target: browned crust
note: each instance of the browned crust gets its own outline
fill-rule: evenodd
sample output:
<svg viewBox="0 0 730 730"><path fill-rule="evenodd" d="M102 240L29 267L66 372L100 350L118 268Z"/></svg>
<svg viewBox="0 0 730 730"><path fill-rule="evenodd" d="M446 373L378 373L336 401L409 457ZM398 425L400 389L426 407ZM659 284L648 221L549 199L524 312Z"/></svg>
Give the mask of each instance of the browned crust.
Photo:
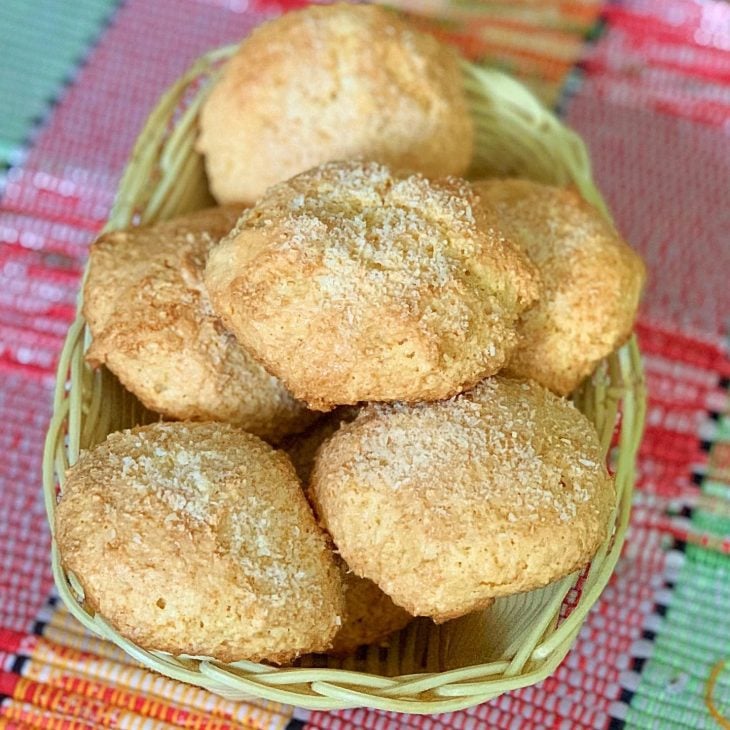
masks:
<svg viewBox="0 0 730 730"><path fill-rule="evenodd" d="M289 13L262 25L243 42L202 107L198 148L204 154L212 192L220 202L244 201L253 203L272 185L319 164L336 159L368 158L405 170L417 171L432 177L464 173L470 163L473 146L473 124L469 114L457 57L453 50L420 32L391 12L375 6L341 4Z"/></svg>
<svg viewBox="0 0 730 730"><path fill-rule="evenodd" d="M215 310L242 343L299 398L319 410L362 401L432 401L453 395L502 368L517 343L517 318L536 299L539 290L536 272L527 259L504 237L493 216L479 206L468 183L454 178L431 182L420 176L400 177L376 163L344 162L322 165L275 187L241 218L236 228L210 255L204 279Z"/></svg>
<svg viewBox="0 0 730 730"><path fill-rule="evenodd" d="M212 311L201 279L208 251L232 228L241 212L241 205L201 211L163 223L105 234L92 245L84 293L84 314L94 337L86 359L95 366L104 364L149 408L171 418L194 420L220 420L231 422L274 442L284 435L305 428L316 417L290 395L283 385L239 345Z"/></svg>
<svg viewBox="0 0 730 730"><path fill-rule="evenodd" d="M150 650L209 656L225 662L240 660L286 662L303 653L326 650L339 627L344 608L341 573L307 503L289 460L256 437L223 424L162 423L109 435L106 441L88 452L69 471L57 509L56 536L63 566L74 574L84 590L87 605L107 619L122 635Z"/></svg>
<svg viewBox="0 0 730 730"><path fill-rule="evenodd" d="M490 180L473 184L484 206L497 215L511 239L520 246L539 270L543 291L540 302L523 315L521 330L522 340L509 361L507 372L516 376L533 378L558 394L568 395L593 371L597 363L626 341L631 334L646 276L645 267L638 254L625 243L615 229L574 191L543 185L525 180Z"/></svg>
<svg viewBox="0 0 730 730"><path fill-rule="evenodd" d="M570 573L589 561L606 535L615 497L613 482L602 462L599 442L593 426L572 405L533 382L494 377L484 381L474 389L448 401L411 406L402 404L369 406L352 423L344 426L319 450L311 482L321 518L345 561L357 574L369 578L409 612L442 621L482 608L493 598L537 588Z"/></svg>

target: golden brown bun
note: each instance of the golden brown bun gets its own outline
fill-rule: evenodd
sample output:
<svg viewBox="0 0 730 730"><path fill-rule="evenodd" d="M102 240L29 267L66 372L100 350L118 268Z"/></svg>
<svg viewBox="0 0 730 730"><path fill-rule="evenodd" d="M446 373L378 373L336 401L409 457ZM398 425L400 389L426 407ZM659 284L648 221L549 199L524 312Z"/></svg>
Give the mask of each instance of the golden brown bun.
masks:
<svg viewBox="0 0 730 730"><path fill-rule="evenodd" d="M340 428L318 453L311 484L321 520L331 534L343 558L356 574L369 578L409 612L443 621L482 608L496 597L538 588L574 571L589 561L606 535L609 517L616 498L612 481L603 463L597 435L591 423L569 403L535 383L495 377L448 401L410 405L399 404L369 406L351 423Z"/></svg>
<svg viewBox="0 0 730 730"><path fill-rule="evenodd" d="M146 649L213 657L226 662L244 659L285 663L302 653L327 649L342 621L343 593L340 572L302 492L289 460L254 436L224 424L161 423L109 435L106 441L88 452L69 470L57 510L56 535L63 566L74 574L84 590L87 606L107 619L122 634Z"/></svg>
<svg viewBox="0 0 730 730"><path fill-rule="evenodd" d="M413 616L404 609L398 606L372 581L360 577L349 571L345 563L340 558L338 562L341 569L345 598L343 624L333 640L332 646L327 653L335 655L345 655L353 653L360 646L378 643L397 631L403 629L413 620Z"/></svg>
<svg viewBox="0 0 730 730"><path fill-rule="evenodd" d="M329 654L350 654L362 645L375 643L406 626L414 617L398 606L371 581L357 576L349 570L345 562L338 558L345 592L345 604L343 624L335 637ZM321 419L304 433L291 436L284 440L281 446L288 454L306 491L317 451L338 429L342 424L351 422L360 410L355 407L341 407Z"/></svg>
<svg viewBox="0 0 730 730"><path fill-rule="evenodd" d="M317 417L290 395L282 384L242 349L213 313L201 279L208 250L233 227L241 210L240 205L202 211L163 223L104 234L91 248L89 269L84 289L84 313L94 338L86 358L94 365L105 364L148 408L175 419L228 421L274 442L286 434L304 429Z"/></svg>
<svg viewBox="0 0 730 730"><path fill-rule="evenodd" d="M517 317L538 296L537 274L527 258L506 240L465 181L452 178L432 182L418 175L398 177L379 164L352 161L326 164L276 186L242 216L236 228L209 256L204 280L215 310L243 345L287 385L293 395L324 411L338 404L354 404L361 401L434 400L453 395L502 368L517 342Z"/></svg>
<svg viewBox="0 0 730 730"><path fill-rule="evenodd" d="M463 173L469 165L473 144L473 128L462 88L463 84L456 54L431 37L418 32L391 12L375 6L341 4L289 13L258 27L240 46L202 107L198 148L204 155L212 192L219 202L256 201L269 186L329 160L361 157L434 177Z"/></svg>
<svg viewBox="0 0 730 730"><path fill-rule="evenodd" d="M539 303L524 315L523 340L511 357L507 369L508 374L532 378L561 395L569 394L592 372L599 361L625 342L632 330L645 278L645 268L640 258L621 238L613 227L575 192L523 180L490 180L473 184L485 206L498 214L509 237L520 245L538 269L542 280L543 292Z"/></svg>
<svg viewBox="0 0 730 730"><path fill-rule="evenodd" d="M303 432L289 436L280 443L279 447L287 453L304 488L308 490L309 479L314 465L316 453L323 443L329 439L343 424L348 423L355 419L361 409L357 406L341 406L323 416L314 424Z"/></svg>

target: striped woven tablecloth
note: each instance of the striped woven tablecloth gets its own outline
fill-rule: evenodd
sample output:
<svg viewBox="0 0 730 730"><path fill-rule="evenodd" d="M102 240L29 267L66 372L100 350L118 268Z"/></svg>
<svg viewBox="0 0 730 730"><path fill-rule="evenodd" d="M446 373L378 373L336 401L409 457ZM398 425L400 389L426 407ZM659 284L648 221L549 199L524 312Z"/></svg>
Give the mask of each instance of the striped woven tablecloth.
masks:
<svg viewBox="0 0 730 730"><path fill-rule="evenodd" d="M412 717L376 711L308 712L267 702L233 703L142 670L117 649L87 635L55 600L49 566L49 543L39 483L42 438L49 415L53 367L70 319L87 247L107 216L122 168L145 117L164 88L206 49L241 38L263 19L300 3L235 0L36 0L2 0L0 14L0 528L0 728L311 728L351 730L355 728L729 728L730 724L730 368L727 346L730 298L730 4L713 0L631 0L606 4L598 0L432 1L398 3L420 14L420 22L476 58L518 74L577 129L589 145L597 179L624 234L644 255L651 273L638 331L646 362L650 402L630 537L614 577L587 621L573 650L550 680L467 711L432 717Z"/></svg>

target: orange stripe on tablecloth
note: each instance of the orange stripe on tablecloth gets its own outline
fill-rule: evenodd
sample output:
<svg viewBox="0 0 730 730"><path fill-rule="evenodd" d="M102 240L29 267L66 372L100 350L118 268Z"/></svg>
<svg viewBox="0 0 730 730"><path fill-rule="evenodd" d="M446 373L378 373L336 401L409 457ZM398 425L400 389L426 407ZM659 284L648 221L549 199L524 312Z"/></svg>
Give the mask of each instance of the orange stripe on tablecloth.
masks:
<svg viewBox="0 0 730 730"><path fill-rule="evenodd" d="M93 642L100 642L100 640L89 637L89 641L83 642L84 637L74 634L69 635L70 642L54 642L43 636L38 636L34 634L25 634L21 632L4 630L5 636L0 637L0 650L32 657L40 651L44 651L45 645L52 645L54 655L62 659L68 658L76 662L90 661L95 659L99 656L88 649L87 645ZM15 641L2 642L7 636L15 633L20 637Z"/></svg>
<svg viewBox="0 0 730 730"><path fill-rule="evenodd" d="M230 730L233 726L230 721L212 722L207 718L199 717L196 722L187 722L191 713L183 709L168 706L167 717L160 718L156 710L157 706L163 704L138 695L135 710L127 710L105 702L80 695L73 690L79 687L79 683L71 681L69 688L54 686L34 681L24 677L17 677L12 699L24 706L29 705L44 711L103 727L114 727L130 730L144 726L145 730L170 730L176 727L197 728L209 730Z"/></svg>
<svg viewBox="0 0 730 730"><path fill-rule="evenodd" d="M70 627L49 623L43 629L41 638L54 645L90 655L95 658L99 657L110 660L119 664L124 664L135 667L139 665L121 649L112 643L94 636L84 631L82 626L72 619L76 626Z"/></svg>
<svg viewBox="0 0 730 730"><path fill-rule="evenodd" d="M422 23L427 27L431 25L445 29L452 28L458 28L467 33L478 34L480 30L485 28L502 29L522 38L522 45L527 45L534 34L547 38L551 38L558 43L564 42L575 43L576 39L581 40L585 32L589 31L599 17L600 13L596 11L582 23L578 24L558 26L545 25L531 16L517 17L517 16L486 14L469 16L462 19L440 19L431 17L419 16L415 17L415 24Z"/></svg>
<svg viewBox="0 0 730 730"><path fill-rule="evenodd" d="M534 4L521 9L512 5L491 4L487 14L479 5L440 3L435 6L414 5L407 2L396 3L416 26L440 39L459 48L464 55L474 61L500 67L522 78L546 104L554 104L569 73L582 54L585 34L598 21L603 3L595 2L590 6L568 3L558 3L544 14L536 18ZM551 24L545 21L558 17L564 21L574 10L574 22Z"/></svg>
<svg viewBox="0 0 730 730"><path fill-rule="evenodd" d="M284 727L293 714L289 707L272 703L257 702L253 704L233 703L201 689L175 681L136 666L122 664L102 658L70 650L40 639L30 662L24 672L27 677L75 692L89 691L98 694L104 694L106 700L118 706L129 707L154 719L176 722L186 727L218 727L220 721L234 719L236 723L254 727Z"/></svg>
<svg viewBox="0 0 730 730"><path fill-rule="evenodd" d="M0 708L0 727L11 728L22 726L42 730L97 730L100 726L80 720L49 712L37 708L30 704L10 701L3 704Z"/></svg>
<svg viewBox="0 0 730 730"><path fill-rule="evenodd" d="M584 41L580 35L532 28L510 26L487 21L473 23L467 28L448 28L434 29L433 33L441 33L458 40L474 38L480 41L484 50L488 50L495 45L512 50L516 53L529 52L542 59L570 62L576 59L582 49Z"/></svg>
<svg viewBox="0 0 730 730"><path fill-rule="evenodd" d="M83 626L68 610L63 604L56 606L46 606L39 612L38 616L39 620L47 626L52 626L81 635L91 638L97 638L83 627ZM109 642L99 639L104 644L114 648L114 650L121 652L123 650L117 648Z"/></svg>
<svg viewBox="0 0 730 730"><path fill-rule="evenodd" d="M0 726L0 730L32 730L32 726L18 720L14 720L10 719L4 717L0 714ZM0 708L0 713L3 712Z"/></svg>
<svg viewBox="0 0 730 730"><path fill-rule="evenodd" d="M427 27L430 32L444 42L458 46L467 57L477 61L487 59L497 51L511 56L528 58L553 75L557 66L568 66L574 63L580 55L583 44L583 38L567 34L558 41L554 35L533 32L529 34L529 43L525 43L525 35L509 29L486 25L477 30L470 29L466 30Z"/></svg>
<svg viewBox="0 0 730 730"><path fill-rule="evenodd" d="M258 728L285 727L294 712L290 707L271 702L255 700L252 704L231 702L201 689L180 683L139 667L114 645L89 636L63 608L51 614L41 636L22 635L18 632L5 632L0 648L23 654L30 658L22 668L23 679L34 684L23 687L34 687L37 692L49 692L45 687L77 695L86 701L102 701L119 710L135 713L154 721L203 730L226 728L232 724ZM45 634L50 628L54 634L53 641ZM45 701L46 695L40 693L38 701ZM93 645L99 653L88 651Z"/></svg>
<svg viewBox="0 0 730 730"><path fill-rule="evenodd" d="M54 684L42 684L25 678L17 691L36 692L38 696L19 698L31 701L36 705L45 706L38 699L42 701L46 692L50 698L53 692L72 697L79 707L88 708L90 715L86 718L104 725L111 724L121 727L131 727L137 724L140 717L149 721L144 727L161 729L173 726L202 730L232 730L235 726L231 720L226 718L215 718L183 707L135 693L119 687L106 686L85 678L62 674ZM94 715L96 708L102 708L110 714ZM50 704L47 709L58 710L64 709ZM108 718L114 723L107 723Z"/></svg>
<svg viewBox="0 0 730 730"><path fill-rule="evenodd" d="M173 726L205 730L222 730L233 727L270 728L285 727L292 713L283 714L245 703L233 703L203 690L170 680L142 669L126 673L116 673L100 661L91 661L79 667L41 662L36 656L23 666L23 676L10 675L17 683L12 693L6 692L17 701L23 701L51 711L60 711L70 715L72 709L82 713L85 721L106 726L137 727L139 718L146 719L145 728L159 729ZM67 706L65 698L73 698L73 703ZM136 681L136 685L129 684L130 676Z"/></svg>
<svg viewBox="0 0 730 730"><path fill-rule="evenodd" d="M100 703L90 701L59 688L49 686L22 677L18 677L11 697L20 707L29 706L55 714L71 718L82 722L106 727L118 725L120 712L118 708L107 707Z"/></svg>
<svg viewBox="0 0 730 730"><path fill-rule="evenodd" d="M387 4L430 18L447 22L469 22L488 14L490 18L496 18L502 21L558 28L574 28L578 31L589 28L597 19L603 11L603 0L595 0L591 2L579 2L567 0L536 5L533 0L512 0L502 3L491 2L487 11L482 2L442 2L403 0L392 0Z"/></svg>

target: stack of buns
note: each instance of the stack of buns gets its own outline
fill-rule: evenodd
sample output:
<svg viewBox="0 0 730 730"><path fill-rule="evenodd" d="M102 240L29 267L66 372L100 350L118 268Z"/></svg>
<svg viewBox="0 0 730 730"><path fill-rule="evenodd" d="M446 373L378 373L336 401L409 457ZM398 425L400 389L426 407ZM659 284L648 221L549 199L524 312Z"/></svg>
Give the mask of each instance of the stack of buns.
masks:
<svg viewBox="0 0 730 730"><path fill-rule="evenodd" d="M455 53L376 6L333 5L289 14L255 30L228 62L201 109L199 143L218 208L103 236L92 246L82 308L93 338L86 358L93 367L104 365L161 421L110 435L71 466L59 498L55 533L63 565L74 576L87 606L140 646L175 654L285 664L310 651L343 654L384 639L419 615L441 623L487 607L498 597L539 588L586 565L607 536L616 495L594 427L566 398L631 332L644 279L643 263L605 219L574 192L519 179L466 182L474 136Z"/></svg>

